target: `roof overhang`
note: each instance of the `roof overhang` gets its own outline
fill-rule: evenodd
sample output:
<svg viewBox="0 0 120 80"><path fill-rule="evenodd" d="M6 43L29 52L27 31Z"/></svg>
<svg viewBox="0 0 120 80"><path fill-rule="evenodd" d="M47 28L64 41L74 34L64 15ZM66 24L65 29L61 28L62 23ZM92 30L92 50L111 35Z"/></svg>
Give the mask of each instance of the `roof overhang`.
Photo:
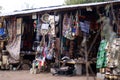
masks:
<svg viewBox="0 0 120 80"><path fill-rule="evenodd" d="M70 5L56 6L47 7L41 8L31 9L18 11L5 13L1 13L0 16L0 17L5 16L19 15L21 15L28 14L41 12L46 11L55 11L64 10L62 11L69 9L80 8L91 7L98 6L102 6L107 4L111 4L115 5L116 4L120 4L120 0L116 1L114 1L102 2L90 3L84 4Z"/></svg>

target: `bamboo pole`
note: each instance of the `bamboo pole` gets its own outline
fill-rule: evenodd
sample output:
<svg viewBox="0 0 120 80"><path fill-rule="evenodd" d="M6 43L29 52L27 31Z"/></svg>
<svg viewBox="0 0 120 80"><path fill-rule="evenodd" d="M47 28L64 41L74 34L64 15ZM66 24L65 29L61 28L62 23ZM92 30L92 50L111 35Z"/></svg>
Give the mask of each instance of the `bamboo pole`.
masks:
<svg viewBox="0 0 120 80"><path fill-rule="evenodd" d="M85 59L86 71L86 76L87 76L86 80L89 80L89 76L88 65L88 57L87 46L87 42L85 42Z"/></svg>

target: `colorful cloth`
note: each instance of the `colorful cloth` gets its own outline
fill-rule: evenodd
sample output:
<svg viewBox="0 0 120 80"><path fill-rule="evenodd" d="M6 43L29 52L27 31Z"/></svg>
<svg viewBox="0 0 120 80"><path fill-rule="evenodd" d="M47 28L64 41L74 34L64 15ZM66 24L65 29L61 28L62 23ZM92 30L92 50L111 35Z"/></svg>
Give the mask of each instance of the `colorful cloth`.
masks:
<svg viewBox="0 0 120 80"><path fill-rule="evenodd" d="M106 67L107 63L106 65L106 53L105 49L107 44L107 41L106 40L102 40L100 44L99 49L97 56L97 66L95 67L100 68Z"/></svg>
<svg viewBox="0 0 120 80"><path fill-rule="evenodd" d="M74 40L75 37L74 37L75 32L73 32L73 34L72 34L72 27L74 26L72 24L73 23L72 17L73 17L72 15L68 16L67 14L64 14L64 18L63 18L63 30L62 32L64 37L66 37L67 39ZM75 30L74 31L75 31Z"/></svg>
<svg viewBox="0 0 120 80"><path fill-rule="evenodd" d="M107 67L112 67L110 68L119 67L120 66L119 59L120 61L119 57L120 59L120 54L119 56L120 50L120 38L116 38L110 43L111 42L108 43L107 52Z"/></svg>
<svg viewBox="0 0 120 80"><path fill-rule="evenodd" d="M90 26L90 22L86 21L82 22L80 22L81 31L86 32L84 33L89 33Z"/></svg>
<svg viewBox="0 0 120 80"><path fill-rule="evenodd" d="M0 36L1 36L5 34L5 29L4 28L0 28Z"/></svg>

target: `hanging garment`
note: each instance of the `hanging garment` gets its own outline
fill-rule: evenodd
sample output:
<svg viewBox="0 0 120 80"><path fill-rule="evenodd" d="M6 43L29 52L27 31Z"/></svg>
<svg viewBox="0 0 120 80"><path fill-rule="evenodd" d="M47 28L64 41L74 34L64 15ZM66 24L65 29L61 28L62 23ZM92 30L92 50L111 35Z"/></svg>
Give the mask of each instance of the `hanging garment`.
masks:
<svg viewBox="0 0 120 80"><path fill-rule="evenodd" d="M5 29L4 28L0 28L0 36L3 36L5 33Z"/></svg>
<svg viewBox="0 0 120 80"><path fill-rule="evenodd" d="M86 21L82 22L80 22L81 31L86 32L84 33L89 33L90 26L90 22Z"/></svg>
<svg viewBox="0 0 120 80"><path fill-rule="evenodd" d="M2 39L2 40L7 38L8 37L6 33L4 28L0 28L0 39Z"/></svg>
<svg viewBox="0 0 120 80"><path fill-rule="evenodd" d="M74 25L76 29L75 34L77 36L81 34L80 32L79 21L78 14L78 10L76 13L75 19L76 17L75 21L75 25Z"/></svg>
<svg viewBox="0 0 120 80"><path fill-rule="evenodd" d="M63 35L65 35L66 30L68 30L69 29L68 22L69 19L67 14L64 14L63 23Z"/></svg>
<svg viewBox="0 0 120 80"><path fill-rule="evenodd" d="M50 34L55 37L56 36L55 31L55 16L53 15L52 14L49 18L50 23L49 21L49 23L51 27L50 30Z"/></svg>
<svg viewBox="0 0 120 80"><path fill-rule="evenodd" d="M67 38L67 39L74 40L75 36L74 38L74 35L72 35L72 26L73 28L72 23L73 23L72 20L72 16L71 14L69 18L67 14L64 14L63 25L63 36Z"/></svg>
<svg viewBox="0 0 120 80"><path fill-rule="evenodd" d="M17 24L15 19L11 20L11 22L9 22L8 26L10 27L7 27L8 31L9 38L8 43L6 46L6 50L9 52L10 56L9 60L12 64L14 60L14 62L18 62L20 58L20 52L21 38L21 34L20 36L21 32L21 22L22 22L20 18L17 19Z"/></svg>
<svg viewBox="0 0 120 80"><path fill-rule="evenodd" d="M37 27L36 25L37 29L36 36L36 40L39 41L40 39L39 38L41 31L40 33L41 25L40 18L38 14Z"/></svg>
<svg viewBox="0 0 120 80"><path fill-rule="evenodd" d="M20 48L21 40L21 36L20 35L16 37L13 41L13 42L7 45L6 48L10 55L12 59L16 60L17 62L20 58Z"/></svg>
<svg viewBox="0 0 120 80"><path fill-rule="evenodd" d="M107 41L106 40L102 40L100 44L98 53L97 54L97 63L96 67L99 68L107 67L106 66L106 52L105 47L106 49Z"/></svg>
<svg viewBox="0 0 120 80"><path fill-rule="evenodd" d="M8 33L9 38L8 43L12 43L16 37L17 31L16 23L15 19L11 20L10 20L7 27Z"/></svg>

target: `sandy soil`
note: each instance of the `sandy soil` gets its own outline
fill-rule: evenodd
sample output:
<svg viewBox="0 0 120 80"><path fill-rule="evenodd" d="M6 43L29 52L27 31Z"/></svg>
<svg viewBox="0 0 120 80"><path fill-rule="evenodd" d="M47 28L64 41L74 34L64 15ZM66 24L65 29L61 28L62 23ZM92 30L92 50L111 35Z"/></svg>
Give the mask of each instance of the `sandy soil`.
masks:
<svg viewBox="0 0 120 80"><path fill-rule="evenodd" d="M0 71L0 80L87 80L85 76L70 76L56 75L54 76L50 73L46 73L34 74L30 74L30 72L28 71ZM94 80L93 77L90 77L89 80Z"/></svg>

